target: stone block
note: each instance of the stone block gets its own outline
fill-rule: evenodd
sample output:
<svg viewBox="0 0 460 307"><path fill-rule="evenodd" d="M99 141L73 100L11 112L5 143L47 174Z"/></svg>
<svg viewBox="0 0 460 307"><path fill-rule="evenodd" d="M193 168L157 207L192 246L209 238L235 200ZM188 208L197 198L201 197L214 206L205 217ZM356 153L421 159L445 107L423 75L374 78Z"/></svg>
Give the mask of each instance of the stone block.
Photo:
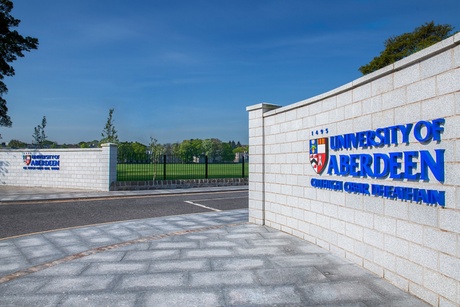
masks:
<svg viewBox="0 0 460 307"><path fill-rule="evenodd" d="M122 276L119 285L116 289L116 291L146 291L151 290L156 291L162 288L173 288L186 287L188 279L187 273L182 273L177 272L175 273L164 273L133 275L126 275Z"/></svg>
<svg viewBox="0 0 460 307"><path fill-rule="evenodd" d="M210 270L210 262L206 259L186 260L182 260L171 260L155 261L151 263L149 270L151 272L174 272L191 271Z"/></svg>
<svg viewBox="0 0 460 307"><path fill-rule="evenodd" d="M449 52L444 52L429 58L421 62L420 65L421 79L426 79L441 73L449 70L453 67L452 54Z"/></svg>
<svg viewBox="0 0 460 307"><path fill-rule="evenodd" d="M96 275L123 274L127 274L142 273L148 271L148 263L146 262L139 263L131 262L125 262L121 263L119 262L115 263L111 263L107 262L108 263L93 263L89 265L88 269L84 271L83 275Z"/></svg>
<svg viewBox="0 0 460 307"><path fill-rule="evenodd" d="M452 255L457 255L457 250L456 246L457 242L457 237L458 235L436 229L430 228L424 228L424 246L445 253Z"/></svg>
<svg viewBox="0 0 460 307"><path fill-rule="evenodd" d="M385 235L384 240L385 246L385 250L392 253L397 256L403 257L404 258L408 258L409 256L409 243L405 240L389 235Z"/></svg>
<svg viewBox="0 0 460 307"><path fill-rule="evenodd" d="M86 291L102 291L111 289L111 287L114 277L110 275L104 276L86 276L64 277L57 277L48 282L46 285L38 290L39 293L63 293L63 292L68 294L85 292Z"/></svg>
<svg viewBox="0 0 460 307"><path fill-rule="evenodd" d="M184 290L171 292L169 291L154 291L145 293L144 306L168 307L173 306L224 306L225 304L222 296L213 291L202 289L198 292L195 288L191 290Z"/></svg>
<svg viewBox="0 0 460 307"><path fill-rule="evenodd" d="M227 301L232 305L239 306L266 305L299 305L302 303L298 295L297 297L295 287L291 286L284 286L282 287L267 287L263 288L259 287L254 289L250 287L242 288L227 289L225 292Z"/></svg>
<svg viewBox="0 0 460 307"><path fill-rule="evenodd" d="M100 294L84 295L78 294L74 295L70 295L65 298L60 305L63 306L136 306L136 302L138 298L138 295L130 293L119 294L113 293L102 293Z"/></svg>
<svg viewBox="0 0 460 307"><path fill-rule="evenodd" d="M194 287L225 286L250 285L256 282L255 275L250 271L214 271L210 272L190 272L190 286Z"/></svg>
<svg viewBox="0 0 460 307"><path fill-rule="evenodd" d="M458 69L448 71L436 76L436 88L438 95L443 95L445 94L458 92L460 89L460 85L458 81L459 79L460 81L460 68L456 68Z"/></svg>
<svg viewBox="0 0 460 307"><path fill-rule="evenodd" d="M421 285L422 283L423 285L423 278L424 268L420 265L414 263L406 259L405 259L398 257L396 259L396 273L411 281Z"/></svg>

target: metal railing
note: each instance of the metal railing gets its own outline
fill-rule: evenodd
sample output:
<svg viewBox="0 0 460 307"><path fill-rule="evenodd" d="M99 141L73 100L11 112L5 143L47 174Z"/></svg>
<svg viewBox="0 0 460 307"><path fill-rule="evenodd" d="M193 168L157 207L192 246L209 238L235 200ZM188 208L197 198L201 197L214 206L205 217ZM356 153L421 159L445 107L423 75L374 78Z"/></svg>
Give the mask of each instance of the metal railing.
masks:
<svg viewBox="0 0 460 307"><path fill-rule="evenodd" d="M177 156L164 155L156 156L148 154L133 154L118 156L117 167L117 181L137 181L160 180L195 179L230 178L243 178L248 177L249 166L244 156L240 160L240 162L210 162L207 156L202 156L198 158L188 159L195 162L185 162Z"/></svg>

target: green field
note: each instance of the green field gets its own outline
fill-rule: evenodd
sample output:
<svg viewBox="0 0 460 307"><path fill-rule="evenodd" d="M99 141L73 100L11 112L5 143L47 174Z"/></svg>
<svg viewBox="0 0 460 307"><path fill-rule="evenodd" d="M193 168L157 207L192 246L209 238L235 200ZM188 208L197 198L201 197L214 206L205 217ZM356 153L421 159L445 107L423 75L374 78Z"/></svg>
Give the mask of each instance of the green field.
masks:
<svg viewBox="0 0 460 307"><path fill-rule="evenodd" d="M153 180L155 172L156 173L155 180L199 179L206 179L206 164L189 163L191 164L166 164L166 168L161 164L156 165L156 172L155 171L155 164L117 164L117 181L138 181ZM207 178L243 178L243 163L229 163L225 164L215 163L207 164ZM244 177L248 177L249 167L249 163L244 163Z"/></svg>

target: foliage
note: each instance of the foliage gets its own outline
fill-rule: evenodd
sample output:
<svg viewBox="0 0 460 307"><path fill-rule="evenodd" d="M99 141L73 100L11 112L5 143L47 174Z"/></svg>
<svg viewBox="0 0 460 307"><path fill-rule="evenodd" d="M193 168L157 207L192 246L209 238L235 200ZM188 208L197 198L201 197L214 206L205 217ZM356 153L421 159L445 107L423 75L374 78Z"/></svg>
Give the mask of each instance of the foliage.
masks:
<svg viewBox="0 0 460 307"><path fill-rule="evenodd" d="M27 36L28 37L23 37L15 30L10 30L13 28L18 27L20 20L16 19L9 14L13 8L13 3L9 0L0 0L0 46L1 44L0 53L0 126L10 127L12 124L11 119L7 113L8 109L6 103L6 101L2 96L7 93L8 89L3 80L5 76L15 76L15 69L9 64L17 59L17 57L24 57L24 51L29 51L38 47L38 39Z"/></svg>
<svg viewBox="0 0 460 307"><path fill-rule="evenodd" d="M27 147L27 143L25 143L21 141L14 139L12 140L8 143L8 147L13 148L25 148Z"/></svg>
<svg viewBox="0 0 460 307"><path fill-rule="evenodd" d="M224 162L230 162L234 160L235 159L235 155L231 146L231 144L226 143L222 143L222 148L221 157Z"/></svg>
<svg viewBox="0 0 460 307"><path fill-rule="evenodd" d="M364 75L371 73L406 57L438 42L448 37L454 29L451 25L435 25L433 21L416 28L413 32L402 34L398 36L392 36L384 42L385 49L381 52L379 56L374 58L371 62L359 68L360 72Z"/></svg>
<svg viewBox="0 0 460 307"><path fill-rule="evenodd" d="M42 124L34 128L34 134L32 135L34 140L33 143L35 145L39 147L39 148L43 148L47 137L45 133L45 128L47 123L46 118L46 116L43 116L42 120Z"/></svg>
<svg viewBox="0 0 460 307"><path fill-rule="evenodd" d="M84 142L83 141L78 143L78 147L81 148L94 148L99 146L99 141L97 140L92 140L94 141Z"/></svg>
<svg viewBox="0 0 460 307"><path fill-rule="evenodd" d="M149 151L150 151L153 157L157 157L162 154L163 154L164 150L163 146L162 145L158 143L157 139L150 137Z"/></svg>
<svg viewBox="0 0 460 307"><path fill-rule="evenodd" d="M179 151L179 155L182 160L183 161L187 163L193 162L194 158L202 156L204 154L202 144L202 140L198 139L192 139L190 140L185 140L180 144Z"/></svg>
<svg viewBox="0 0 460 307"><path fill-rule="evenodd" d="M115 129L113 117L114 108L110 109L109 110L109 115L105 126L101 135L102 135L102 139L101 139L100 143L113 143L117 144L119 143L118 139L117 132Z"/></svg>
<svg viewBox="0 0 460 307"><path fill-rule="evenodd" d="M123 142L118 145L118 160L121 161L127 161L135 156L140 158L141 159L147 159L147 146L144 145L138 142Z"/></svg>
<svg viewBox="0 0 460 307"><path fill-rule="evenodd" d="M206 155L211 162L215 162L221 155L222 143L220 140L216 139L212 138L214 139L206 139L202 141L202 146L204 154Z"/></svg>
<svg viewBox="0 0 460 307"><path fill-rule="evenodd" d="M247 146L242 146L236 147L233 151L233 153L248 153L249 151L249 146L245 145Z"/></svg>

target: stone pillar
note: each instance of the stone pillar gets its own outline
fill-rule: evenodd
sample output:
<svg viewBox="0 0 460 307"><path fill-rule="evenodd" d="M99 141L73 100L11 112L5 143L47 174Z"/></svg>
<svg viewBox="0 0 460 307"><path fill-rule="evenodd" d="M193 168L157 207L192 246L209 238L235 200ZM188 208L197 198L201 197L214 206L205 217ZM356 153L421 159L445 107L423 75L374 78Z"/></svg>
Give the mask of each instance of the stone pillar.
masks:
<svg viewBox="0 0 460 307"><path fill-rule="evenodd" d="M116 184L117 178L117 145L112 143L101 144L102 150L102 162L101 160L102 168L102 173L104 177L103 180L104 187L103 189L107 191L114 190Z"/></svg>
<svg viewBox="0 0 460 307"><path fill-rule="evenodd" d="M265 182L264 177L265 172L264 163L265 165L264 148L265 143L264 136L264 120L263 115L265 112L281 107L273 104L260 103L256 105L250 106L246 109L249 113L249 222L261 225L265 225Z"/></svg>

